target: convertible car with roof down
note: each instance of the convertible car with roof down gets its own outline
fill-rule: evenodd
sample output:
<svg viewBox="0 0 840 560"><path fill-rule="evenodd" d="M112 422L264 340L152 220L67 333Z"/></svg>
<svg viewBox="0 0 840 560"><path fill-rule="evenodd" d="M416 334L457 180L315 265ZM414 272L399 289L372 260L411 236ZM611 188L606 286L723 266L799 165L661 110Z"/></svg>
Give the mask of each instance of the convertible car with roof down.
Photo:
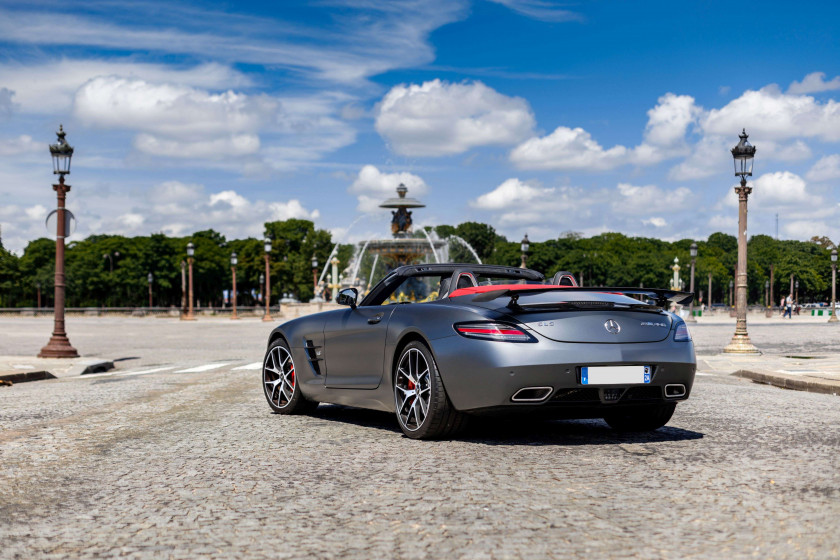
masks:
<svg viewBox="0 0 840 560"><path fill-rule="evenodd" d="M342 290L335 300L345 308L298 318L280 325L271 332L262 370L263 391L271 409L280 414L305 413L323 402L394 412L400 428L409 438L426 439L452 436L470 416L527 411L562 418L602 418L616 430L639 431L658 429L669 421L677 403L689 397L695 376L695 350L687 327L682 319L666 310L672 302L687 304L693 296L689 293L655 289L578 287L572 274L560 272L548 284L540 272L522 268L467 264L426 264L401 267L391 272L362 299L354 288Z"/></svg>

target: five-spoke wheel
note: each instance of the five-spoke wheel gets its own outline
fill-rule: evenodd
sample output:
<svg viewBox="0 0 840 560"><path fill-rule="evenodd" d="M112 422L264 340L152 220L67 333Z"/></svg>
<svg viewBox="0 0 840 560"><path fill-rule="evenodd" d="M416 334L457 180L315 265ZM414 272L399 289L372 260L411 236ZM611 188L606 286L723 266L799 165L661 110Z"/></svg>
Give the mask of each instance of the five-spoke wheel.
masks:
<svg viewBox="0 0 840 560"><path fill-rule="evenodd" d="M276 412L283 414L291 414L307 412L317 406L317 404L306 400L301 392L296 374L294 361L288 346L284 340L280 339L271 344L265 356L262 371L262 377L264 393L271 408Z"/></svg>
<svg viewBox="0 0 840 560"><path fill-rule="evenodd" d="M397 361L394 376L395 407L397 419L402 430L408 437L416 439L430 439L452 435L465 424L465 416L454 408L448 398L433 357L427 346L419 341L415 341L408 344L402 351Z"/></svg>

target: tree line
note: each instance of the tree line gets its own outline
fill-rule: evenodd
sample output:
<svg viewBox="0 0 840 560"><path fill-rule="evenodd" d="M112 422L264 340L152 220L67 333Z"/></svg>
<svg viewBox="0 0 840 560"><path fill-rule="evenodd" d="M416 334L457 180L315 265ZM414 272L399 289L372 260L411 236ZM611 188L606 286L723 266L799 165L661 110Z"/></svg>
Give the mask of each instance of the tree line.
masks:
<svg viewBox="0 0 840 560"><path fill-rule="evenodd" d="M191 241L196 247L193 274L195 299L204 306L223 306L223 290L231 290L231 252L238 254L237 281L239 305L256 305L263 290L258 277L265 272L263 240L253 238L229 240L211 228L182 238L160 234L132 237L99 234L68 244L66 252L67 305L71 307L131 307L148 305L148 273L153 274L152 291L154 306L181 306L181 262L186 260L186 244ZM689 282L691 238L672 242L651 238L633 237L611 232L585 238L576 232L565 232L555 239L531 243L526 265L550 276L561 270L572 272L583 285L669 287L674 257L678 257L687 290ZM774 302L789 291L791 274L799 281L799 301L829 301L831 274L830 251L835 245L825 237L808 241L778 240L759 234L748 239L748 302L763 304L771 264L774 268ZM316 229L311 221L292 219L265 223L265 235L273 240L270 265L272 301L276 302L284 293L291 293L303 302L314 296L312 256L318 259L318 275L327 263L334 242L328 230ZM42 237L29 243L20 257L4 249L0 240L0 307L36 307L39 284L42 307L52 306L56 241ZM708 277L712 278L712 303L729 303L729 282L734 279L737 251L737 238L719 232L698 243L694 292L703 292L705 304L709 302ZM507 240L486 223L466 222L456 226L446 225L426 228L443 239L456 235L470 244L484 263L517 266L521 263L520 242ZM454 242L449 249L451 261L475 262L468 249ZM339 245L338 257L345 268L354 253L353 245Z"/></svg>

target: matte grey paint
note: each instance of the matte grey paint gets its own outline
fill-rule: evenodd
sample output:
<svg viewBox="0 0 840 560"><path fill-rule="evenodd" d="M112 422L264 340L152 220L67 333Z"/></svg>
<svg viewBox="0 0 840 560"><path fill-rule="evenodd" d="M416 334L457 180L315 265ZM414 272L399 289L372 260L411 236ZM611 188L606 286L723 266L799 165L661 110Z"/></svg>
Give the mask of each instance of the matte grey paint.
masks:
<svg viewBox="0 0 840 560"><path fill-rule="evenodd" d="M690 394L695 372L694 343L673 341L674 326L680 321L667 312L593 311L528 314L521 316L537 343L515 343L468 339L457 334L452 326L458 322L515 319L516 314L494 302L495 310L470 302L472 295L426 303L359 307L325 312L292 320L276 328L271 335L280 334L289 342L302 393L313 400L387 411L394 411L393 370L398 345L408 336L420 337L429 345L452 403L459 410L473 411L498 407L512 408L534 406L512 402L510 398L517 390L529 386L550 386L554 388L580 388L578 367L582 365L632 364L656 366L651 386L682 383ZM644 315L644 320L669 323L669 328L649 327L652 332L668 332L667 337L657 342L633 343L631 339L618 344L602 341L610 336L602 325L608 317L623 323L639 320L636 315ZM541 327L539 331L527 326L549 316L565 325L580 322L578 339L595 342L561 342L547 338L542 331L553 336L563 336ZM321 375L315 373L305 341L322 348ZM373 325L367 321L382 312L383 318ZM538 407L555 406L550 401Z"/></svg>

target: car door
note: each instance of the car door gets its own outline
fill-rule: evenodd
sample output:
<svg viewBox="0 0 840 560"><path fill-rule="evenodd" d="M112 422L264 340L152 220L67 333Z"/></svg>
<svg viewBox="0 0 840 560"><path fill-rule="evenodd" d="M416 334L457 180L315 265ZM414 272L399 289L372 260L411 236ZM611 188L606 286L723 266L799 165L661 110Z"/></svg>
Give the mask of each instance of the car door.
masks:
<svg viewBox="0 0 840 560"><path fill-rule="evenodd" d="M331 388L374 389L380 384L383 372L386 336L389 320L396 306L377 306L354 307L331 315L325 326L324 336L326 371L326 387Z"/></svg>

